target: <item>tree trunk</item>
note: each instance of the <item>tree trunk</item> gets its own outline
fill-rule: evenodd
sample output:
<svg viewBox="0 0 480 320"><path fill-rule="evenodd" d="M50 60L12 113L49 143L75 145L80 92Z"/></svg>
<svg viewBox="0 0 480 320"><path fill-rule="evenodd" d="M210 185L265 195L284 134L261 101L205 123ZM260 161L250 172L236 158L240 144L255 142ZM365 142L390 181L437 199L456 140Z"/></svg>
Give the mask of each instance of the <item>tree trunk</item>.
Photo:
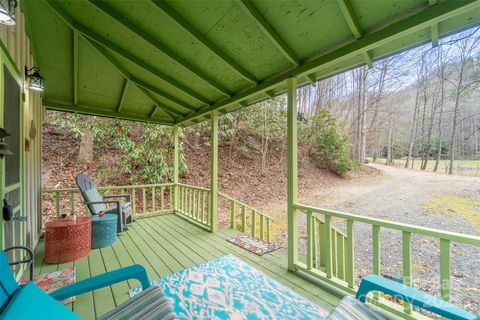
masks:
<svg viewBox="0 0 480 320"><path fill-rule="evenodd" d="M79 163L85 164L89 164L93 162L93 152L94 136L92 133L88 132L84 132L81 138L79 153L78 159Z"/></svg>

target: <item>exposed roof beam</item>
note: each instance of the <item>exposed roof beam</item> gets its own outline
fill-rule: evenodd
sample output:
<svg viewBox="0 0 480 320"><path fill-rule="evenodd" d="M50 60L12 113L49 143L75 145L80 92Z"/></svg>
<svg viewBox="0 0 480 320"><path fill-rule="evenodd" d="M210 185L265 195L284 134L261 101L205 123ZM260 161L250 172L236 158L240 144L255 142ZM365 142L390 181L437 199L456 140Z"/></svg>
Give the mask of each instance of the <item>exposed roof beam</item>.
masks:
<svg viewBox="0 0 480 320"><path fill-rule="evenodd" d="M355 37L357 39L361 38L362 36L362 31L360 27L352 6L349 0L338 0L338 3L344 17L352 33Z"/></svg>
<svg viewBox="0 0 480 320"><path fill-rule="evenodd" d="M95 1L89 0L89 2L96 6L100 10L117 22L134 33L138 36L174 61L181 66L192 73L219 92L227 96L231 96L231 92L222 86L213 79L202 72L196 67L165 46L157 39L153 36L138 28L138 25L130 21L110 7L101 1Z"/></svg>
<svg viewBox="0 0 480 320"><path fill-rule="evenodd" d="M431 26L431 33L432 45L433 47L437 47L439 43L439 35L438 24L436 24ZM433 6L437 4L438 0L428 0L429 6Z"/></svg>
<svg viewBox="0 0 480 320"><path fill-rule="evenodd" d="M78 105L78 34L75 30L71 30L73 31L73 74L72 72L73 80L73 103L74 105Z"/></svg>
<svg viewBox="0 0 480 320"><path fill-rule="evenodd" d="M202 33L191 24L184 18L179 14L169 5L165 1L161 0L152 0L154 4L168 16L175 23L180 27L186 31L198 41L201 43L213 53L222 60L246 80L254 84L257 84L257 79L240 65L233 59L219 48Z"/></svg>
<svg viewBox="0 0 480 320"><path fill-rule="evenodd" d="M87 38L87 42L95 49L109 62L128 80L140 87L147 89L184 108L194 111L196 109L163 91L146 83L143 81L134 77L107 52L105 48L93 41ZM162 107L173 114L180 116L184 116L185 114L171 107L164 106ZM155 104L157 102L151 101Z"/></svg>
<svg viewBox="0 0 480 320"><path fill-rule="evenodd" d="M115 112L106 111L98 108L99 107L94 107L79 105L70 105L48 100L43 100L42 102L45 107L50 110L56 110L66 112L79 113L84 114L104 117L117 118L127 120L146 122L149 122L166 125L173 125L174 121L170 120L160 119L153 119L149 117L142 116L134 114L118 114Z"/></svg>
<svg viewBox="0 0 480 320"><path fill-rule="evenodd" d="M122 110L126 94L128 87L130 81L127 79L125 79L125 83L123 88L121 98L118 105L117 110L118 114Z"/></svg>
<svg viewBox="0 0 480 320"><path fill-rule="evenodd" d="M367 51L366 51L362 53L362 55L367 64L368 68L373 68L373 59L371 54Z"/></svg>
<svg viewBox="0 0 480 320"><path fill-rule="evenodd" d="M363 32L360 26L351 3L350 0L338 0L338 3L344 17L352 33L356 39L360 39L363 35ZM370 54L366 51L362 55L369 68L373 68L373 61Z"/></svg>
<svg viewBox="0 0 480 320"><path fill-rule="evenodd" d="M439 43L439 34L438 25L436 24L431 27L431 31L432 45L433 47L437 47Z"/></svg>
<svg viewBox="0 0 480 320"><path fill-rule="evenodd" d="M308 83L313 86L316 80L314 75L312 74L308 74L304 77L306 77Z"/></svg>
<svg viewBox="0 0 480 320"><path fill-rule="evenodd" d="M153 94L147 89L143 87L139 86L137 87L154 103L155 109L156 110L159 106L161 110L166 116L172 119L173 119L172 114L175 115L179 115L177 111L177 110L171 108L164 105L160 107L160 103L159 102ZM150 118L152 116L153 112L150 114Z"/></svg>
<svg viewBox="0 0 480 320"><path fill-rule="evenodd" d="M167 75L157 69L153 68L149 63L133 55L106 38L99 35L94 32L80 23L71 18L58 4L49 0L44 1L70 28L79 33L85 38L88 38L96 42L106 48L111 50L137 66L151 73L160 79L168 83L172 86L194 99L204 104L209 105L210 101L202 97L189 88Z"/></svg>
<svg viewBox="0 0 480 320"><path fill-rule="evenodd" d="M237 2L242 9L255 20L264 33L271 41L275 46L282 54L286 59L296 66L300 65L301 61L297 58L295 54L292 50L287 44L277 33L270 25L250 0L237 0Z"/></svg>
<svg viewBox="0 0 480 320"><path fill-rule="evenodd" d="M149 116L150 118L154 118L154 116L158 109L158 107L159 106L155 105L152 111Z"/></svg>
<svg viewBox="0 0 480 320"><path fill-rule="evenodd" d="M272 90L269 90L265 91L265 94L271 99L273 99L275 96L274 92Z"/></svg>
<svg viewBox="0 0 480 320"><path fill-rule="evenodd" d="M420 12L365 36L355 41L321 56L308 61L297 67L292 70L287 71L261 83L255 87L243 89L232 97L217 102L211 106L203 108L193 114L189 115L182 119L177 120L177 124L181 124L194 118L199 117L209 112L229 105L234 104L260 93L283 85L287 78L292 77L301 77L331 66L340 61L349 59L354 57L412 33L429 28L433 25L450 18L480 7L480 1L470 0L464 1L450 1L442 2L434 6L427 8ZM342 70L336 70L337 73Z"/></svg>

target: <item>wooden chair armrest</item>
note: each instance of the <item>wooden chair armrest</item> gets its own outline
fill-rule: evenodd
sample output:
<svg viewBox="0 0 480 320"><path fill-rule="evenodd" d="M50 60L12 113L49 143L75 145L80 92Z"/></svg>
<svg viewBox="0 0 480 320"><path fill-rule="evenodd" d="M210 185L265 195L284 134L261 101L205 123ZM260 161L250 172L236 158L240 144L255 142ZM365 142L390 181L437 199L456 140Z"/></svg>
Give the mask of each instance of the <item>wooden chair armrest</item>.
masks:
<svg viewBox="0 0 480 320"><path fill-rule="evenodd" d="M103 196L103 199L110 199L121 198L125 198L126 200L126 202L131 202L131 195L129 194L124 194L120 195L109 195Z"/></svg>

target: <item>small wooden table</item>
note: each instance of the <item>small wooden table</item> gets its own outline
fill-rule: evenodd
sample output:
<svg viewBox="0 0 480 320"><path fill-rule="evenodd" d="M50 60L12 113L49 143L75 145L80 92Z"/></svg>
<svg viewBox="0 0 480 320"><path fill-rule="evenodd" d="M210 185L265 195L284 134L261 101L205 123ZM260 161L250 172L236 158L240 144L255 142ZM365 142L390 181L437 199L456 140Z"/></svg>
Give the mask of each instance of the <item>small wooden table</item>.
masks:
<svg viewBox="0 0 480 320"><path fill-rule="evenodd" d="M45 224L45 262L51 264L59 264L74 261L89 255L91 246L91 217L77 217L75 220L71 219L63 219L51 221Z"/></svg>

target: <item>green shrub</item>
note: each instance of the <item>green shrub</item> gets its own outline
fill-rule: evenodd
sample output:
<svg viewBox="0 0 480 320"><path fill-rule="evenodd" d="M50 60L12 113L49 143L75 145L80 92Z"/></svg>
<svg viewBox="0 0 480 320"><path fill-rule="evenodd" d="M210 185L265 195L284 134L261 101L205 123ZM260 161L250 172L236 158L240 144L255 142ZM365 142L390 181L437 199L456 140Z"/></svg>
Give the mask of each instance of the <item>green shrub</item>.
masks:
<svg viewBox="0 0 480 320"><path fill-rule="evenodd" d="M319 114L301 123L300 128L300 134L301 136L300 143L306 143L308 146L308 154L319 168L325 168L335 173L340 176L345 176L353 167L353 163L350 158L349 145L349 138L347 134L343 132L342 127L328 109L323 109Z"/></svg>

